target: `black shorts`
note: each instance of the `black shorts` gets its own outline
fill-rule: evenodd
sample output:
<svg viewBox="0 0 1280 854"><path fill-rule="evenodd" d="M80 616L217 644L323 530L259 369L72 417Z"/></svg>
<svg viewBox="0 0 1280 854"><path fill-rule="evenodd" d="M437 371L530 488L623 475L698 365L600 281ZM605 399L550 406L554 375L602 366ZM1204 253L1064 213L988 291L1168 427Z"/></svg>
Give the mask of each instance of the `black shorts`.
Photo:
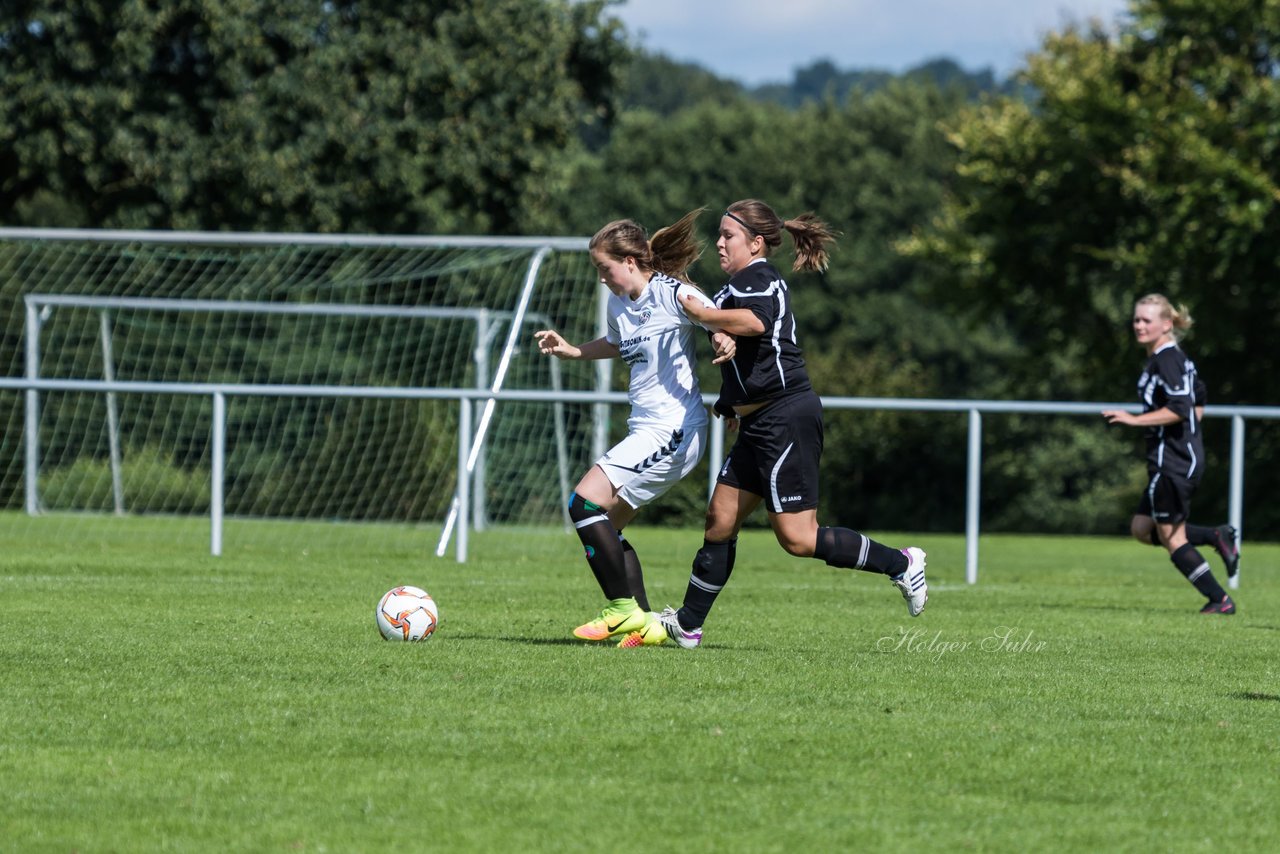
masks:
<svg viewBox="0 0 1280 854"><path fill-rule="evenodd" d="M775 513L815 509L819 502L818 474L824 436L821 400L815 392L810 391L779 399L740 420L737 439L719 472L718 482L764 498L767 510Z"/></svg>
<svg viewBox="0 0 1280 854"><path fill-rule="evenodd" d="M1174 524L1188 520L1190 515L1191 497L1198 482L1157 471L1152 474L1146 490L1140 499L1136 515L1151 516L1157 523Z"/></svg>

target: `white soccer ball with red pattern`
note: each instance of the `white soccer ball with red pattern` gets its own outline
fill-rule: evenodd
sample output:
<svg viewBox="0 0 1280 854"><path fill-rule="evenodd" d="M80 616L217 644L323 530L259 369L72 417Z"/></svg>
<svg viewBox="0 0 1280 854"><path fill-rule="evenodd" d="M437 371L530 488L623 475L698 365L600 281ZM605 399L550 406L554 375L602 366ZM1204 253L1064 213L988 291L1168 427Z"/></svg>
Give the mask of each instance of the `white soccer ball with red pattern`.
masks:
<svg viewBox="0 0 1280 854"><path fill-rule="evenodd" d="M399 586L388 591L379 601L375 615L379 631L386 640L424 641L430 638L435 631L439 621L438 608L433 598L423 589L412 586Z"/></svg>

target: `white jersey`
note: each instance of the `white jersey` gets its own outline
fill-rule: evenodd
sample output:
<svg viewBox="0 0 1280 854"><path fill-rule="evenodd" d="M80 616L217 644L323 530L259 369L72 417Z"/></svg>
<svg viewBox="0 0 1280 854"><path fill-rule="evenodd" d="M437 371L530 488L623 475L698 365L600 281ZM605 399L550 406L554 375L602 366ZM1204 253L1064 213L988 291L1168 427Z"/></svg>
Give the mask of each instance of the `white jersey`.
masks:
<svg viewBox="0 0 1280 854"><path fill-rule="evenodd" d="M608 341L619 348L620 356L630 367L629 394L632 410L628 422L629 429L705 424L706 413L694 368L696 335L704 328L686 315L679 302L681 296L692 293L712 309L715 305L697 288L655 271L638 299L634 300L624 296L611 295L608 304Z"/></svg>

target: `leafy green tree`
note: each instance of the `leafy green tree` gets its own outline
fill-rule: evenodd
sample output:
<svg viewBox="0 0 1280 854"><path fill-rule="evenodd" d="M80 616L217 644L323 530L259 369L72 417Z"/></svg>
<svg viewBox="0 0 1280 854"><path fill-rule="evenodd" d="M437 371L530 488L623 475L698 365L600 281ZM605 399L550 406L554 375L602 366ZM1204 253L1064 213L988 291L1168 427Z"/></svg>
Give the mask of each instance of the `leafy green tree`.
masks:
<svg viewBox="0 0 1280 854"><path fill-rule="evenodd" d="M828 100L793 110L743 96L727 103L702 102L664 118L647 111L624 112L599 156L581 160L573 183L579 190L557 215L566 230L589 234L611 219L630 216L653 230L697 206L709 207L702 226L708 249L693 275L710 292L724 279L710 247L721 210L736 198L757 197L768 201L783 217L814 210L843 233L825 275L788 274L802 331L805 353L816 388L825 395L918 397L968 395L976 383L991 385L1001 378L986 350L1003 346L999 340L974 336L928 306L929 280L920 261L898 255L893 246L935 211L954 157L938 125L958 108L960 99L933 86L898 83L873 94L854 92L843 104ZM964 503L931 487L937 479L964 484L964 418L858 412L830 416L824 465L827 514L864 525L911 525L958 528ZM702 365L704 388L719 387L719 373ZM788 271L791 259L784 250L777 263Z"/></svg>
<svg viewBox="0 0 1280 854"><path fill-rule="evenodd" d="M1198 320L1188 343L1216 403L1275 403L1280 381L1258 344L1275 339L1280 313L1274 236L1280 226L1280 4L1256 0L1133 0L1128 18L1113 35L1096 24L1049 36L1026 70L1031 101L994 100L963 114L950 128L959 163L948 201L932 225L904 244L911 256L937 262L937 297L976 325L1003 323L1016 338L1016 356L1003 364L1015 396L1127 400L1141 359L1128 328L1132 302L1153 290L1190 306ZM1256 460L1247 483L1264 526L1274 526L1278 514L1261 499L1275 488L1275 443L1264 436L1249 446ZM1206 496L1224 494L1225 465L1211 456ZM1215 500L1206 512L1220 516L1223 503ZM1132 454L1129 441L1116 446Z"/></svg>
<svg viewBox="0 0 1280 854"><path fill-rule="evenodd" d="M642 50L637 51L621 76L620 105L623 110L648 110L664 117L703 101L709 101L722 104L737 99L744 91L740 84L720 77L696 64L676 61L661 54L649 54Z"/></svg>
<svg viewBox="0 0 1280 854"><path fill-rule="evenodd" d="M1127 323L1134 298L1158 290L1196 309L1195 352L1219 402L1273 401L1280 389L1269 365L1245 358L1247 344L1273 336L1280 311L1280 292L1273 285L1277 264L1273 236L1280 221L1280 80L1280 5L1250 0L1136 0L1130 21L1115 38L1100 30L1072 30L1049 38L1026 72L1038 98L1033 103L999 100L967 113L953 129L960 164L950 200L935 226L910 247L916 253L940 261L953 304L1010 319L1028 350L1038 356L1021 375L1027 389L1068 388L1076 394L1113 399L1135 360Z"/></svg>
<svg viewBox="0 0 1280 854"><path fill-rule="evenodd" d="M618 20L604 16L605 1L441 0L414 3L290 0L180 0L158 5L129 0L68 4L46 0L18 0L0 7L0 222L16 223L19 214L89 226L322 231L513 233L519 228L520 211L553 192L564 151L576 145L578 127L611 118L614 60L625 52Z"/></svg>
<svg viewBox="0 0 1280 854"><path fill-rule="evenodd" d="M856 69L842 70L829 60L821 60L795 70L792 80L788 83L769 83L750 89L749 94L754 98L796 108L806 103L818 103L829 98L841 104L853 93L870 94L902 82L931 86L972 100L982 95L1012 91L1012 83L998 83L990 68L970 73L949 58L937 58L910 69L900 75L877 69Z"/></svg>

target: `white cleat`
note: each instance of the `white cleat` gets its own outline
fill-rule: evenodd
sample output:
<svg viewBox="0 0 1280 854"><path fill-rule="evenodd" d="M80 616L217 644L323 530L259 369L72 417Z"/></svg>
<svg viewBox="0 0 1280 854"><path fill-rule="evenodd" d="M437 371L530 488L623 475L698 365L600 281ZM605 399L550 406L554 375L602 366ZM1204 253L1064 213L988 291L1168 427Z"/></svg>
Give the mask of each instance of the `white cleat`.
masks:
<svg viewBox="0 0 1280 854"><path fill-rule="evenodd" d="M667 636L684 649L694 649L700 645L702 637L701 627L690 630L686 630L681 626L675 609L668 607L656 616L665 630Z"/></svg>
<svg viewBox="0 0 1280 854"><path fill-rule="evenodd" d="M900 590L906 602L910 616L915 617L922 613L928 600L928 589L925 575L926 553L918 547L911 547L900 551L908 558L908 568L902 573L889 579Z"/></svg>

